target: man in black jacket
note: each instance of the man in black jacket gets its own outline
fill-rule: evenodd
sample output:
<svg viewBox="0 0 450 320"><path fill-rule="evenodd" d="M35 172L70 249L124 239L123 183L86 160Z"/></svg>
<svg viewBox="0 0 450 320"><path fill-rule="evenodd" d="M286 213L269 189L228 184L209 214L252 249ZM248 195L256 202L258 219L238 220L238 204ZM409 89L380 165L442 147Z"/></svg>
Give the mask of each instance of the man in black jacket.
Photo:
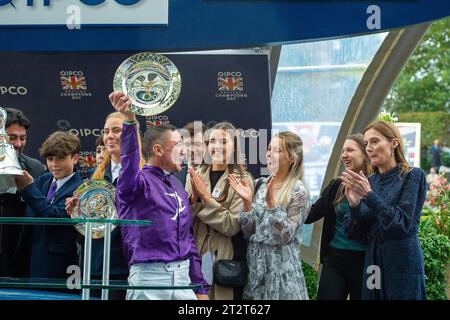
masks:
<svg viewBox="0 0 450 320"><path fill-rule="evenodd" d="M24 247L19 248L18 244L24 225L14 225L0 224L0 276L12 276L17 277L26 276L28 271L28 248ZM22 169L27 171L35 179L45 171L45 166L38 160L27 156L23 154L23 150L26 144L27 136L27 131L30 125L29 121L22 111L11 108L4 108L7 112L7 120L5 125L6 133L9 139L9 143L13 145L16 151L19 163ZM0 217L23 217L25 212L26 205L19 193L12 194L10 193L0 194Z"/></svg>

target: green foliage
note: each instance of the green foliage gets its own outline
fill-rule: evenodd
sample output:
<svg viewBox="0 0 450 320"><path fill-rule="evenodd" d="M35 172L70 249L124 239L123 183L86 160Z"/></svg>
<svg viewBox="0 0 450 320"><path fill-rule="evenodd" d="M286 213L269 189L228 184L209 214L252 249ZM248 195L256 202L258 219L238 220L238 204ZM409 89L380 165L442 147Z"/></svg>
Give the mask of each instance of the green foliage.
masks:
<svg viewBox="0 0 450 320"><path fill-rule="evenodd" d="M441 154L441 160L442 164L448 167L450 167L450 153L447 153L445 152Z"/></svg>
<svg viewBox="0 0 450 320"><path fill-rule="evenodd" d="M389 111L394 111L398 113L414 111L413 112L425 111L430 112L437 111L450 112L450 55L448 54L450 47L450 18L446 18L434 22L406 64L404 69L398 78L387 98L385 102L385 108Z"/></svg>
<svg viewBox="0 0 450 320"><path fill-rule="evenodd" d="M398 119L395 115L395 111L394 113L387 112L386 110L383 110L383 111L379 113L376 119L376 120L380 121L384 121L394 123L398 121Z"/></svg>
<svg viewBox="0 0 450 320"><path fill-rule="evenodd" d="M305 278L305 280L309 297L310 300L315 300L316 298L318 282L318 273L309 265L303 262L302 263L302 268Z"/></svg>
<svg viewBox="0 0 450 320"><path fill-rule="evenodd" d="M405 112L398 115L399 122L421 122L421 145L428 147L432 145L434 140L436 139L440 140L442 145L450 145L450 114L446 112Z"/></svg>
<svg viewBox="0 0 450 320"><path fill-rule="evenodd" d="M424 254L425 266L425 280L427 296L427 300L447 300L445 289L447 284L447 280L445 276L445 268L450 262L450 239L446 236L438 232L429 219L423 219L423 220L420 226L419 236Z"/></svg>

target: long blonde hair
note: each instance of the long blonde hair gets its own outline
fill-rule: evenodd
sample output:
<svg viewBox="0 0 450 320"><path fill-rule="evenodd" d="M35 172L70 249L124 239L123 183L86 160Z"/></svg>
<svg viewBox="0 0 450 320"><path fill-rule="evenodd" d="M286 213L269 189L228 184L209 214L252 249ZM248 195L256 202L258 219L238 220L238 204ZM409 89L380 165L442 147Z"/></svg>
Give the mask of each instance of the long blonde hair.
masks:
<svg viewBox="0 0 450 320"><path fill-rule="evenodd" d="M283 205L288 205L291 199L292 193L294 189L296 183L303 178L303 143L300 137L294 133L289 131L283 131L274 136L279 138L282 142L290 160L292 160L289 169L289 173L282 185L281 189L277 192L276 199L278 204Z"/></svg>
<svg viewBox="0 0 450 320"><path fill-rule="evenodd" d="M111 154L106 150L104 159L101 164L97 167L92 176L91 179L95 180L96 179L104 179L106 169L109 164L111 160ZM142 168L145 163L144 159L142 155L141 146L141 142L139 122L137 122L138 140L140 159L139 169L140 168ZM113 118L119 118L123 120L125 120L125 118L123 114L119 112L113 112L108 115L105 120L105 124L108 119Z"/></svg>
<svg viewBox="0 0 450 320"><path fill-rule="evenodd" d="M367 126L363 132L364 135L368 130L372 129L377 131L385 137L388 141L392 142L394 139L398 141L398 146L394 150L394 156L396 161L400 168L401 175L405 175L412 170L412 168L407 161L404 155L404 147L402 138L400 133L397 127L391 122L383 121L378 120L374 122ZM372 165L371 166L371 171L378 173L378 168Z"/></svg>

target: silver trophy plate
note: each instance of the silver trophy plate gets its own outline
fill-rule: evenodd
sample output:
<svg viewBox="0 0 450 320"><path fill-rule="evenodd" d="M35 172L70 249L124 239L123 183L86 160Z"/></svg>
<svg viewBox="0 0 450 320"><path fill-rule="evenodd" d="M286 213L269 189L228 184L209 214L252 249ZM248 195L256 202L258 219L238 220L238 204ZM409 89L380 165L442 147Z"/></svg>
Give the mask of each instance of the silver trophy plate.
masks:
<svg viewBox="0 0 450 320"><path fill-rule="evenodd" d="M105 180L87 180L77 188L76 193L78 200L73 210L72 218L109 219L117 219L118 217L114 202L115 194L115 187L110 183ZM92 238L96 239L104 237L105 225L104 223L92 223ZM85 235L85 223L78 223L75 227L81 234ZM116 226L113 224L111 230Z"/></svg>
<svg viewBox="0 0 450 320"><path fill-rule="evenodd" d="M181 91L181 76L175 64L165 56L150 52L143 52L134 55L126 59L119 67L114 75L113 86L113 91L121 91L131 98L133 104L129 107L129 111L139 115L146 116L157 115L167 110L175 103L179 96Z"/></svg>

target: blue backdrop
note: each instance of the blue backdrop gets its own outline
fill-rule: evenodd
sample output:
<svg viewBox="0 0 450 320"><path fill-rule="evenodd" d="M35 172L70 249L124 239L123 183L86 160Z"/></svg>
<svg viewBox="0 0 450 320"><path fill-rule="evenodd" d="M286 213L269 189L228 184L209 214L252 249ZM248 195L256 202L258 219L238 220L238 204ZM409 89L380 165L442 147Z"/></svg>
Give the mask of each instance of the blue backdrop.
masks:
<svg viewBox="0 0 450 320"><path fill-rule="evenodd" d="M101 133L106 115L114 110L107 99L112 89L112 81L115 71L122 61L136 52L117 53L95 52L97 53L80 52L77 53L0 53L0 107L14 107L24 111L32 123L25 153L36 158L40 158L37 151L41 144L49 134L57 130L69 130L80 137L82 144L82 156L94 155L95 140ZM176 103L164 113L147 119L141 118L143 127L168 122L178 127L196 119L204 122L228 120L240 128L257 130L271 128L270 95L268 73L268 56L264 54L214 55L192 54L165 54L178 66L182 79L182 91ZM258 165L251 165L250 170L259 177ZM244 139L248 145L250 139L258 139L254 131L250 131L251 138ZM245 131L242 136L248 136L249 131Z"/></svg>
<svg viewBox="0 0 450 320"><path fill-rule="evenodd" d="M450 0L425 0L345 1L257 0L169 0L169 20L167 26L137 26L82 27L78 30L69 30L65 26L55 27L0 27L0 51L36 51L53 50L57 51L90 50L178 50L247 47L270 44L276 44L355 35L384 31L450 16ZM370 5L378 5L380 12L380 29L370 30L366 25L372 14L367 12ZM78 0L73 0L74 4L82 6ZM42 5L42 0L35 0L36 4ZM123 7L123 13L127 15L127 8Z"/></svg>

